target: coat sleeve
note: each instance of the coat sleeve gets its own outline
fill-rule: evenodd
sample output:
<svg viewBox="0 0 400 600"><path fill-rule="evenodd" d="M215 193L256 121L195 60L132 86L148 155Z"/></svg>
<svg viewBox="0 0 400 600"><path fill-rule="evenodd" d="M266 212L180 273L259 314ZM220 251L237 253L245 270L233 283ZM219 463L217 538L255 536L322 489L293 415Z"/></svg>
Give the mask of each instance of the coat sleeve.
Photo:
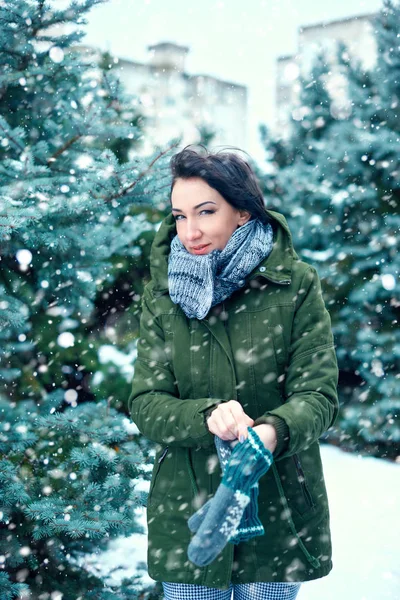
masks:
<svg viewBox="0 0 400 600"><path fill-rule="evenodd" d="M140 321L140 329L137 347L137 357L135 362L131 393L128 400L128 409L132 419L142 434L150 440L165 445L186 447L199 446L206 447L214 443L214 436L208 429L205 419L208 409L216 406L223 401L215 398L181 399L176 384L169 356L166 350L164 333L151 306L153 301L151 295L146 286L142 298L142 311Z"/></svg>
<svg viewBox="0 0 400 600"><path fill-rule="evenodd" d="M336 422L339 410L337 387L338 381L338 368L330 317L323 299L321 285L316 269L311 266L305 272L296 300L296 307L292 327L288 364L283 387L284 403L275 409L267 412L255 421L255 425L270 423L276 426L279 451L275 457L277 461L306 449Z"/></svg>

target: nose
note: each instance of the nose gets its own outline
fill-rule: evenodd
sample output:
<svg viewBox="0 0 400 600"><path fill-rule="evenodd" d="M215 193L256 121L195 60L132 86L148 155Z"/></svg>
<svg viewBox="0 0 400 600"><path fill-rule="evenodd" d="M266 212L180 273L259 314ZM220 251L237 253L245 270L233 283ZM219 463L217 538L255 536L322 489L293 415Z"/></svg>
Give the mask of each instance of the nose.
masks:
<svg viewBox="0 0 400 600"><path fill-rule="evenodd" d="M186 237L189 243L190 242L196 241L201 238L202 234L198 227L195 223L192 223L192 224L188 222L186 232Z"/></svg>

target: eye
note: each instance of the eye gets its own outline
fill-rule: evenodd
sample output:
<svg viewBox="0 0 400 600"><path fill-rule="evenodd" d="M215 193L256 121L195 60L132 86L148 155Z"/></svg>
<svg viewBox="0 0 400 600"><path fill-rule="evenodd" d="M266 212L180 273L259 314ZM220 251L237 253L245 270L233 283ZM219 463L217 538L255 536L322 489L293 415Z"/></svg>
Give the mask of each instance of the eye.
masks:
<svg viewBox="0 0 400 600"><path fill-rule="evenodd" d="M201 213L214 214L215 211L213 210L209 210L205 209L201 211L199 212ZM180 220L179 217L183 217L183 215L176 215L178 216L174 216L175 221Z"/></svg>

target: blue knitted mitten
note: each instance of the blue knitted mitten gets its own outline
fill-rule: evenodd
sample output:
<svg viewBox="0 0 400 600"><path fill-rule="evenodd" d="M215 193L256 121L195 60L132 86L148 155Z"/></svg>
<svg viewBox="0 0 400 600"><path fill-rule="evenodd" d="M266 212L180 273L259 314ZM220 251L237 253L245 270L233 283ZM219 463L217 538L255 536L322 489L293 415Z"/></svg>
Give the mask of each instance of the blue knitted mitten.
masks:
<svg viewBox="0 0 400 600"><path fill-rule="evenodd" d="M251 487L250 494L250 503L246 506L239 526L235 535L229 541L235 544L245 541L255 536L264 534L264 529L262 524L258 517L258 481ZM215 445L217 450L218 456L223 474L232 454L232 441L224 440L215 435ZM188 523L189 529L194 533L198 530L214 498L210 498L204 505L189 518Z"/></svg>
<svg viewBox="0 0 400 600"><path fill-rule="evenodd" d="M246 507L250 502L250 489L270 467L273 461L273 455L265 446L253 429L249 427L247 440L235 446L225 470L220 484L213 498L209 508L196 534L192 539L188 548L188 557L191 562L201 567L211 563L236 533Z"/></svg>

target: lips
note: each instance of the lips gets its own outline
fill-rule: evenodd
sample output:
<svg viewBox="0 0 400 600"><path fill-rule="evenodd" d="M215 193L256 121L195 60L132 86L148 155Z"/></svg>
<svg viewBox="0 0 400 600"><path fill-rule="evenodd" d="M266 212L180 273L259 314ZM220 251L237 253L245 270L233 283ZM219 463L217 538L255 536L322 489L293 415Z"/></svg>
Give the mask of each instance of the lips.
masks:
<svg viewBox="0 0 400 600"><path fill-rule="evenodd" d="M195 247L192 247L192 250L200 250L208 246L209 245L211 244L206 244L204 245L199 246Z"/></svg>

